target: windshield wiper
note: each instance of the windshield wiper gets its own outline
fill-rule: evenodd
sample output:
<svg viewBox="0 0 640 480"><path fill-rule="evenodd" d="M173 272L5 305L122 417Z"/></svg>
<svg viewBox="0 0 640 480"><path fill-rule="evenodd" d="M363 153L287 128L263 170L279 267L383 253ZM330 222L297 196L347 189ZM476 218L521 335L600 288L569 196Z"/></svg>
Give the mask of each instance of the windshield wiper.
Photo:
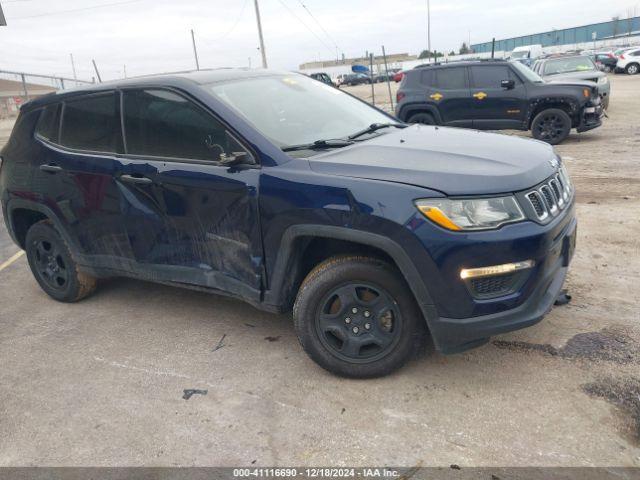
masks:
<svg viewBox="0 0 640 480"><path fill-rule="evenodd" d="M353 140L357 138L366 134L372 133L378 130L386 128L393 127L402 129L407 127L407 124L397 123L373 123L368 127L364 129L349 136L348 138Z"/></svg>
<svg viewBox="0 0 640 480"><path fill-rule="evenodd" d="M354 142L345 140L335 139L329 139L327 140L317 140L311 143L305 144L294 145L286 146L281 148L283 152L306 150L312 150L334 148L340 148L348 146L353 144Z"/></svg>

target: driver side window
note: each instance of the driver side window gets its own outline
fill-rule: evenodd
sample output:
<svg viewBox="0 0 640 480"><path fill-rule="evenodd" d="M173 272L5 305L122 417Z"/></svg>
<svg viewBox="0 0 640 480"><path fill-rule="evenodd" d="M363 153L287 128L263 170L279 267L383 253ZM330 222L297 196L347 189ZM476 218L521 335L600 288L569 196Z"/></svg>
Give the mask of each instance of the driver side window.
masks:
<svg viewBox="0 0 640 480"><path fill-rule="evenodd" d="M217 119L189 100L171 91L159 89L147 89L145 90L127 90L123 92L124 124L127 154L135 155L209 161L217 162L230 155L246 152L234 138Z"/></svg>

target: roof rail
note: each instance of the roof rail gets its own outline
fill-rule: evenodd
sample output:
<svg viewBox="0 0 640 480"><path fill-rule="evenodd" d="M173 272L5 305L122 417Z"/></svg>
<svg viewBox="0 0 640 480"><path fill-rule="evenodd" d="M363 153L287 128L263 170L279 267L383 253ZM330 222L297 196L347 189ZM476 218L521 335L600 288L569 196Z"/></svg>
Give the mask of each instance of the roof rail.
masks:
<svg viewBox="0 0 640 480"><path fill-rule="evenodd" d="M458 59L450 61L442 62L437 62L422 64L415 66L413 69L426 68L434 66L438 66L454 64L463 63L486 62L505 62L509 61L505 59L493 58L472 58L468 59Z"/></svg>

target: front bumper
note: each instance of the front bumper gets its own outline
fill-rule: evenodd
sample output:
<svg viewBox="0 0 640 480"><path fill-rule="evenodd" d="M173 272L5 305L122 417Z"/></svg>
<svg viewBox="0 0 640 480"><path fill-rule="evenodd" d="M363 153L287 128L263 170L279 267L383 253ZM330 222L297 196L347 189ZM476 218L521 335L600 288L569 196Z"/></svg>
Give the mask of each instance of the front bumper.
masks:
<svg viewBox="0 0 640 480"><path fill-rule="evenodd" d="M579 125L576 127L576 131L579 133L594 129L602 125L602 119L604 116L604 111L601 103L598 100L597 104L591 105L587 105L583 110L581 114L580 121Z"/></svg>
<svg viewBox="0 0 640 480"><path fill-rule="evenodd" d="M480 345L487 342L490 336L527 327L539 322L551 309L562 288L574 250L577 226L574 218L562 236L558 239L541 268L543 273L537 281L538 285L530 294L527 300L516 308L502 312L463 319L440 317L431 321L431 332L437 347L442 353L457 353Z"/></svg>
<svg viewBox="0 0 640 480"><path fill-rule="evenodd" d="M575 246L577 223L574 213L575 205L573 199L563 212L551 222L545 225L527 222L505 226L500 230L465 234L444 234L440 237L432 233L435 229L425 226L416 231L422 243L429 250L437 269L429 271L421 267L424 281L432 297L433 304L426 314L431 335L437 349L444 353L456 353L486 343L490 336L526 327L538 323L552 307L562 288ZM460 278L460 268L473 268L527 260L534 259L534 267L523 272L525 279L517 285L517 290L498 297L488 298L478 298Z"/></svg>

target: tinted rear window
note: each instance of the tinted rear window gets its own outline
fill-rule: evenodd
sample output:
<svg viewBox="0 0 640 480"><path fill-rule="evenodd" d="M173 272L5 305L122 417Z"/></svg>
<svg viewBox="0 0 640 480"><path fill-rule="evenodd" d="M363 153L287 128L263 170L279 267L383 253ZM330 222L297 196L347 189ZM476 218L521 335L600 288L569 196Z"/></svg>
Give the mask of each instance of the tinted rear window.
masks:
<svg viewBox="0 0 640 480"><path fill-rule="evenodd" d="M92 151L113 153L118 152L121 141L121 126L119 116L118 97L113 93L90 96L65 102L60 143L64 146L71 148Z"/></svg>
<svg viewBox="0 0 640 480"><path fill-rule="evenodd" d="M58 143L59 124L61 105L59 104L54 104L45 107L42 111L40 117L36 130L36 133L40 136L55 143Z"/></svg>
<svg viewBox="0 0 640 480"><path fill-rule="evenodd" d="M434 77L433 85L438 88L445 89L462 89L466 88L465 68L442 68L440 69L434 70Z"/></svg>

